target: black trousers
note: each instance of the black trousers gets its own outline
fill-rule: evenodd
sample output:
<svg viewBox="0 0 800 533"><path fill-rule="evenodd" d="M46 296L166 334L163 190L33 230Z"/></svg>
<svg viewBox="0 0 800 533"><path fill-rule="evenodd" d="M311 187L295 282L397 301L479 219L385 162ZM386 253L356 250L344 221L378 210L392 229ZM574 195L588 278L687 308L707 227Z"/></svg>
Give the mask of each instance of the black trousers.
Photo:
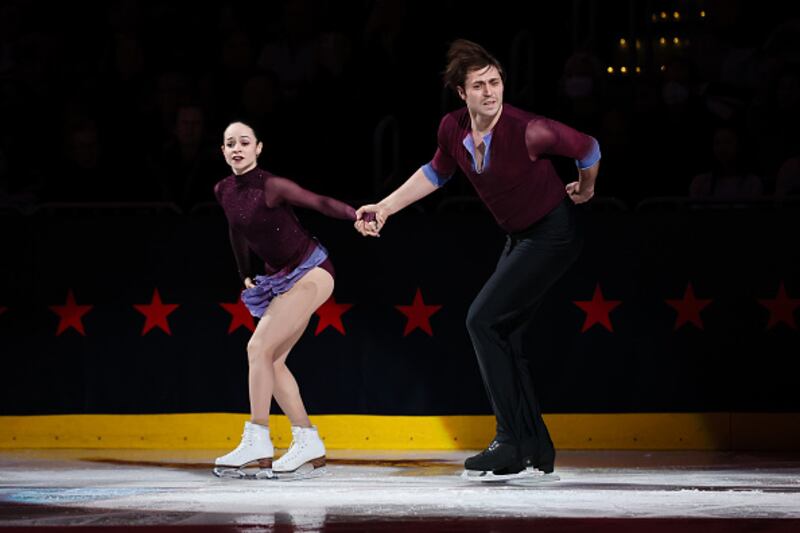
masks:
<svg viewBox="0 0 800 533"><path fill-rule="evenodd" d="M527 346L524 352L520 341L523 333L529 325L546 292L566 271L577 258L582 247L582 239L575 208L570 199L566 199L545 217L519 234L509 235L495 271L485 284L470 307L467 318L467 326L477 357L485 387L497 420L497 441L516 445L522 457L532 458L533 462L553 456L554 450L551 438L542 418L525 352L535 352L536 346Z"/></svg>

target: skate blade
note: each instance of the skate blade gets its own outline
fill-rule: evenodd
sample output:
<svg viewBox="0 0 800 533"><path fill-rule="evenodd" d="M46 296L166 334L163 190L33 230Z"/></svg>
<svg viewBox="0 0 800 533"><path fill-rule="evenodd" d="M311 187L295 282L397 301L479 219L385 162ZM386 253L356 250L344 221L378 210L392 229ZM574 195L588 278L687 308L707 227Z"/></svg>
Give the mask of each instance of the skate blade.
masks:
<svg viewBox="0 0 800 533"><path fill-rule="evenodd" d="M287 472L272 472L276 480L281 481L294 481L319 477L327 474L327 470L324 466L316 467L310 463L305 463L299 467L295 471Z"/></svg>
<svg viewBox="0 0 800 533"><path fill-rule="evenodd" d="M467 470L463 471L460 477L465 480L472 482L487 483L508 483L520 485L525 485L552 482L560 480L559 476L551 473L547 474L533 468L527 468L524 470L514 474L507 474L499 475L489 471L477 471Z"/></svg>
<svg viewBox="0 0 800 533"><path fill-rule="evenodd" d="M560 477L556 474L552 473L545 473L538 471L536 475L523 476L509 480L508 483L512 485L517 485L522 486L544 484L560 481Z"/></svg>
<svg viewBox="0 0 800 533"><path fill-rule="evenodd" d="M245 468L215 467L212 471L215 476L220 478L237 479L264 480L274 479L275 475L271 469L272 468L257 468L259 467Z"/></svg>

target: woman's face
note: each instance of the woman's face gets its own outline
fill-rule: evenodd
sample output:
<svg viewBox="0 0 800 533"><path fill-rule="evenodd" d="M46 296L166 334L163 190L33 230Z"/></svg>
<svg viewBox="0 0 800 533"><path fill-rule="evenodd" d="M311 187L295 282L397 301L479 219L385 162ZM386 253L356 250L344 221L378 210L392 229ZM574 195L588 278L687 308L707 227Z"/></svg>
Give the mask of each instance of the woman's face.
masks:
<svg viewBox="0 0 800 533"><path fill-rule="evenodd" d="M231 168L234 174L239 175L243 174L256 167L257 162L257 158L260 154L262 149L262 143L257 140L253 131L250 127L240 122L234 122L224 131L222 150L224 156L227 163Z"/></svg>

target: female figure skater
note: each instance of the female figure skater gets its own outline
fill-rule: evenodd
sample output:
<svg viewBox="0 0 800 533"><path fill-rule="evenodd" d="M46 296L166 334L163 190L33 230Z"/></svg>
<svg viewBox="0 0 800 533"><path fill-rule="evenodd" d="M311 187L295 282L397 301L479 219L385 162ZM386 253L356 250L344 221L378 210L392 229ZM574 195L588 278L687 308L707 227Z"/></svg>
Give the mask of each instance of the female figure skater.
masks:
<svg viewBox="0 0 800 533"><path fill-rule="evenodd" d="M245 287L241 297L253 316L261 318L247 346L249 366L249 389L251 420L246 422L240 444L231 452L216 459L215 474L242 476L241 467L257 464L276 473L294 472L306 463L316 468L325 464L325 448L305 409L296 380L286 365L287 356L304 331L314 311L332 295L334 284L334 270L325 248L303 228L292 210L293 206L314 209L330 217L355 221L355 210L345 203L305 190L292 181L273 175L257 166L257 159L263 147L252 128L243 122L233 122L225 130L222 152L233 173L215 185L215 194L228 219L230 240L241 278ZM273 448L269 431L269 412L272 396L291 421L293 439L289 451L273 464ZM264 261L267 275L253 277L249 262L250 249Z"/></svg>

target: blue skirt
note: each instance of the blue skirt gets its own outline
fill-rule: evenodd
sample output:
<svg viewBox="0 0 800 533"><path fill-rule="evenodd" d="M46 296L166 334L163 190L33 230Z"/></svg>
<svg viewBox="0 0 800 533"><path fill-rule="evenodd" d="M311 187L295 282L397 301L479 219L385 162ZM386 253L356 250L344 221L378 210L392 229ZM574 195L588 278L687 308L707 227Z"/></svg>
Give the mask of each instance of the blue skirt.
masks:
<svg viewBox="0 0 800 533"><path fill-rule="evenodd" d="M319 242L311 255L301 264L288 274L278 273L268 276L255 276L255 286L244 290L241 295L242 300L250 312L252 316L260 318L266 310L273 298L290 290L302 276L325 261L328 256L328 252Z"/></svg>

